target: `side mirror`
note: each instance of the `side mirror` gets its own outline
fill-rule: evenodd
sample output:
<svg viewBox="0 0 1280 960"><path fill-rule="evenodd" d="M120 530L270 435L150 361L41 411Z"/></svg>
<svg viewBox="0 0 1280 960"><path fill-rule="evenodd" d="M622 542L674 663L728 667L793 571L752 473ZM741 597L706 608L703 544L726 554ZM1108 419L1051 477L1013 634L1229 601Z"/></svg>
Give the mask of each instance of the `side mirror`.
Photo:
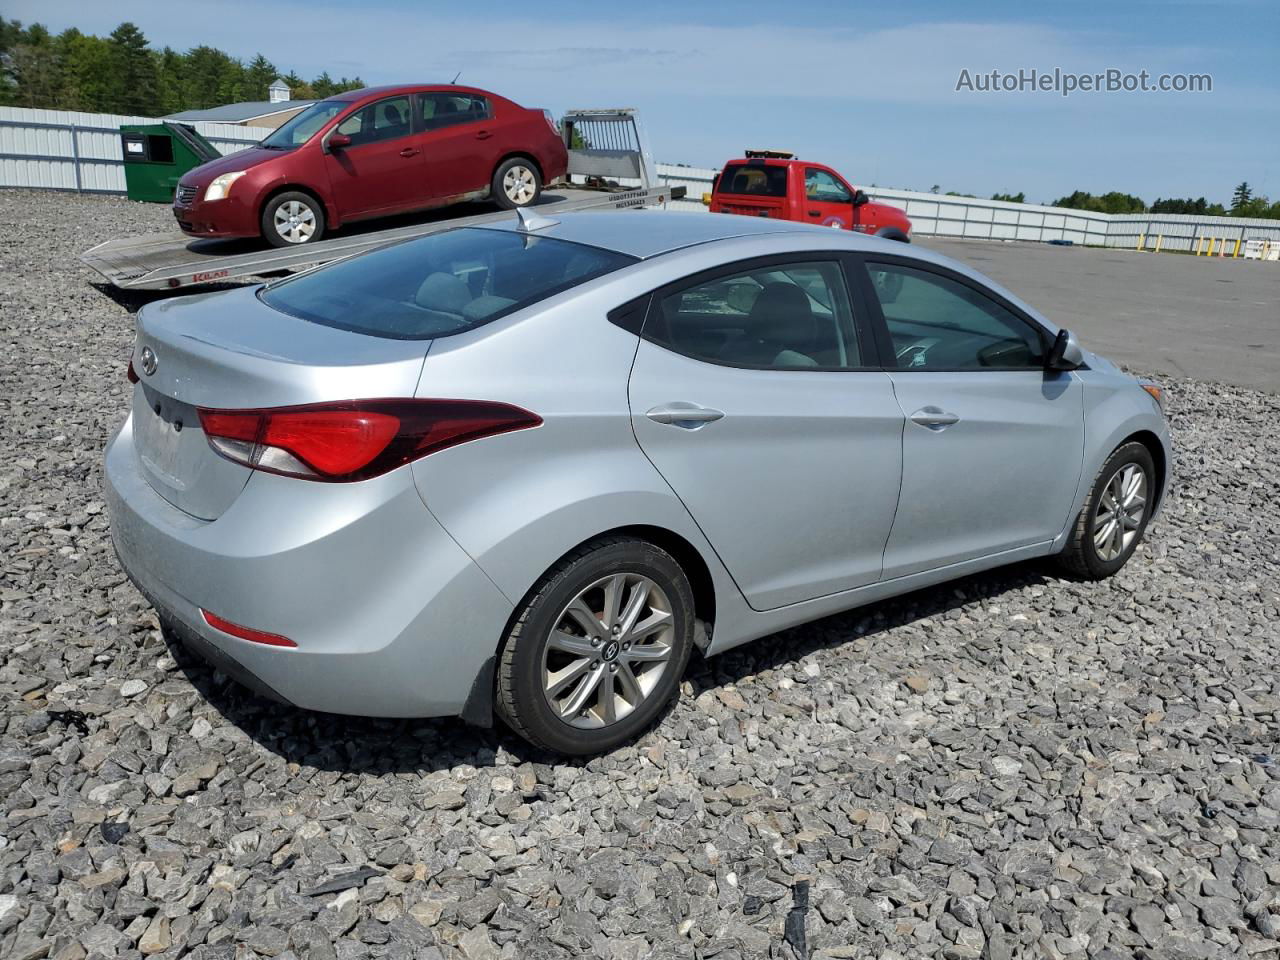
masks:
<svg viewBox="0 0 1280 960"><path fill-rule="evenodd" d="M350 146L352 141L350 136L338 133L332 133L329 137L326 143L326 150L339 149Z"/></svg>
<svg viewBox="0 0 1280 960"><path fill-rule="evenodd" d="M1084 361L1082 350L1073 334L1065 329L1060 329L1045 361L1045 367L1049 370L1071 370L1080 367Z"/></svg>
<svg viewBox="0 0 1280 960"><path fill-rule="evenodd" d="M855 208L865 204L869 202L869 198L865 192L860 189L856 189L854 193L852 203Z"/></svg>

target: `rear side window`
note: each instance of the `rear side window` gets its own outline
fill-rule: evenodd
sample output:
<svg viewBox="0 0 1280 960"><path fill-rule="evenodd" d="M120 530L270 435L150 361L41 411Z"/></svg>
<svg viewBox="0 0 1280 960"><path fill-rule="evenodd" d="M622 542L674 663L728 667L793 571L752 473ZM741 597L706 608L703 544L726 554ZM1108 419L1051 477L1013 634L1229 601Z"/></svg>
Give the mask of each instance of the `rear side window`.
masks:
<svg viewBox="0 0 1280 960"><path fill-rule="evenodd" d="M759 165L742 163L727 165L720 177L718 185L721 192L733 194L763 196L779 198L786 197L788 167Z"/></svg>
<svg viewBox="0 0 1280 960"><path fill-rule="evenodd" d="M459 124L488 119L491 114L488 100L482 96L446 93L427 93L418 95L418 100L422 129L428 131Z"/></svg>
<svg viewBox="0 0 1280 960"><path fill-rule="evenodd" d="M636 262L635 258L615 252L556 239L490 229L466 228L443 232L383 248L265 287L260 296L264 303L282 312L320 324L386 338L427 339L463 332L530 305L569 288Z"/></svg>
<svg viewBox="0 0 1280 960"><path fill-rule="evenodd" d="M849 302L840 265L832 260L773 264L722 276L658 296L644 327L644 338L694 359L715 364L764 369L847 369L862 366Z"/></svg>

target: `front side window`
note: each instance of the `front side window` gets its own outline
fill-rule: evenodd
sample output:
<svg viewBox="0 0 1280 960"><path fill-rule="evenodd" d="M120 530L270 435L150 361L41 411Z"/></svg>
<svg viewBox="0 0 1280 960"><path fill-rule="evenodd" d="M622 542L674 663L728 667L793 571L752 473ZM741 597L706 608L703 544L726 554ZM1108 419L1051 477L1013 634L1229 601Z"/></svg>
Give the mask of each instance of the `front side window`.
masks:
<svg viewBox="0 0 1280 960"><path fill-rule="evenodd" d="M769 166L761 164L727 164L718 181L718 189L722 192L731 194L761 196L780 198L787 196L787 180L788 168L784 166Z"/></svg>
<svg viewBox="0 0 1280 960"><path fill-rule="evenodd" d="M868 271L894 346L897 368L911 370L945 370L1022 369L1043 367L1045 348L1039 333L1034 327L986 295L961 282L938 274L899 265L868 263Z"/></svg>
<svg viewBox="0 0 1280 960"><path fill-rule="evenodd" d="M725 365L781 369L848 368L862 366L849 300L840 265L832 260L764 266L719 277L656 297L644 328L645 338L694 359Z"/></svg>
<svg viewBox="0 0 1280 960"><path fill-rule="evenodd" d="M805 174L806 198L819 202L852 203L852 197L847 188L829 172L814 168L807 168Z"/></svg>
<svg viewBox="0 0 1280 960"><path fill-rule="evenodd" d="M337 132L349 136L353 146L394 139L408 135L411 131L410 97L401 96L378 101L361 109L338 125Z"/></svg>
<svg viewBox="0 0 1280 960"><path fill-rule="evenodd" d="M264 303L284 313L324 325L394 339L426 339L458 333L491 321L594 278L636 262L633 257L600 248L502 230L462 228L395 244L272 284L259 293Z"/></svg>
<svg viewBox="0 0 1280 960"><path fill-rule="evenodd" d="M487 99L477 95L446 93L428 93L417 95L422 129L428 131L463 123L473 122L490 118L490 107Z"/></svg>
<svg viewBox="0 0 1280 960"><path fill-rule="evenodd" d="M327 100L312 105L295 115L261 141L261 146L271 149L292 149L305 143L329 122L351 106L349 101Z"/></svg>

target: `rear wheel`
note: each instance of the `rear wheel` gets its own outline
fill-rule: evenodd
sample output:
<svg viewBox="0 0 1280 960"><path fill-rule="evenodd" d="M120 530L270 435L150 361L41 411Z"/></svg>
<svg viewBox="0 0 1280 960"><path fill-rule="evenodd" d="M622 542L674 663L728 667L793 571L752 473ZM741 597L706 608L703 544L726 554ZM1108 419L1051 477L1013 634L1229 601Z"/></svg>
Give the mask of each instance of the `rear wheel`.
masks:
<svg viewBox="0 0 1280 960"><path fill-rule="evenodd" d="M565 755L597 754L625 742L649 726L676 692L691 651L694 624L692 591L685 575L671 555L647 542L625 538L608 538L578 549L545 575L521 609L499 660L497 682L497 709L514 731L536 745Z"/></svg>
<svg viewBox="0 0 1280 960"><path fill-rule="evenodd" d="M294 246L317 241L322 238L326 227L323 206L316 199L308 194L296 191L291 191L274 196L264 207L261 219L262 236L273 246L280 247Z"/></svg>
<svg viewBox="0 0 1280 960"><path fill-rule="evenodd" d="M522 157L514 157L500 164L494 174L491 185L492 196L499 206L506 209L528 206L536 202L541 193L542 185L541 176L532 161Z"/></svg>
<svg viewBox="0 0 1280 960"><path fill-rule="evenodd" d="M1113 452L1100 471L1073 528L1070 539L1058 559L1067 572L1086 579L1103 579L1116 573L1131 556L1143 537L1155 497L1154 464L1150 451L1141 443L1131 442L1123 445Z"/></svg>

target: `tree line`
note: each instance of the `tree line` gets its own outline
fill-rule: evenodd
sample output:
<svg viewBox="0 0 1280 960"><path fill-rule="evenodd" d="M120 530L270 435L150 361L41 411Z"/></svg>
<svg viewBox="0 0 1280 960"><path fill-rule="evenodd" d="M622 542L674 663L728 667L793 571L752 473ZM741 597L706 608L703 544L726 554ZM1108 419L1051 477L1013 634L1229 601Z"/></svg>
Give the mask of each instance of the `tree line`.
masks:
<svg viewBox="0 0 1280 960"><path fill-rule="evenodd" d="M1230 208L1220 203L1210 203L1203 197L1194 199L1158 198L1148 206L1140 197L1116 191L1098 195L1079 190L1050 202L1051 206L1113 214L1184 214L1206 216L1228 216L1246 218L1280 219L1280 202L1273 203L1266 195L1255 195L1251 186L1244 181L1235 188ZM1019 203L1026 202L1024 192L992 194L991 200ZM944 195L974 198L974 195L949 191ZM935 185L930 192L940 193L940 187Z"/></svg>
<svg viewBox="0 0 1280 960"><path fill-rule="evenodd" d="M184 52L152 49L141 30L133 23L123 22L107 37L89 36L72 27L56 35L38 23L25 27L19 21L0 18L0 103L25 107L148 116L161 116L189 109L202 109L235 102L268 100L268 86L279 76L290 86L293 99L320 99L365 85L359 78L335 80L326 72L308 82L290 70L286 75L260 53L247 63L211 46L198 46Z"/></svg>
<svg viewBox="0 0 1280 960"><path fill-rule="evenodd" d="M1159 198L1148 206L1140 197L1118 192L1111 192L1097 196L1079 190L1052 202L1052 206L1119 214L1181 214L1251 218L1280 219L1280 202L1272 203L1266 195L1255 195L1248 182L1243 182L1234 189L1231 205L1227 207L1220 203L1210 203L1204 198Z"/></svg>

